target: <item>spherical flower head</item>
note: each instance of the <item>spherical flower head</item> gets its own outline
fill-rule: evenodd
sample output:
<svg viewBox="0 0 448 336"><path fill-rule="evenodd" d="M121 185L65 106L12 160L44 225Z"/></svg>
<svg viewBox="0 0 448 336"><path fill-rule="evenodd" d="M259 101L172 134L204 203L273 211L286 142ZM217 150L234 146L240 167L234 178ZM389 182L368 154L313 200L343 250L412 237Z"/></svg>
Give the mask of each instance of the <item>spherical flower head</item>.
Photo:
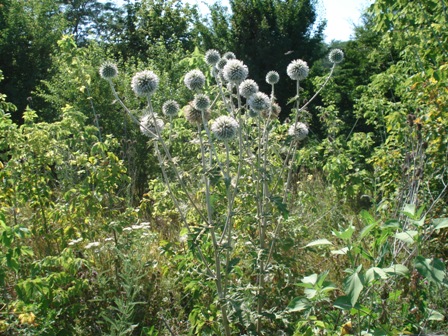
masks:
<svg viewBox="0 0 448 336"><path fill-rule="evenodd" d="M236 57L234 53L232 52L227 52L223 55L223 59L224 58L228 60L236 59Z"/></svg>
<svg viewBox="0 0 448 336"><path fill-rule="evenodd" d="M247 67L242 61L234 59L227 61L227 63L223 69L223 73L224 77L227 81L232 83L239 84L247 78L249 72Z"/></svg>
<svg viewBox="0 0 448 336"><path fill-rule="evenodd" d="M163 114L169 117L173 117L177 116L178 112L180 108L178 103L174 100L169 100L165 102L162 107Z"/></svg>
<svg viewBox="0 0 448 336"><path fill-rule="evenodd" d="M215 67L219 70L223 70L223 69L227 63L229 61L225 58L221 58L216 64Z"/></svg>
<svg viewBox="0 0 448 336"><path fill-rule="evenodd" d="M194 96L193 104L194 108L198 110L206 110L209 108L210 104L210 100L208 96L204 94L198 94Z"/></svg>
<svg viewBox="0 0 448 336"><path fill-rule="evenodd" d="M207 51L205 55L205 61L208 65L213 66L215 66L221 58L220 54L217 50L213 49L211 49Z"/></svg>
<svg viewBox="0 0 448 336"><path fill-rule="evenodd" d="M278 83L280 78L278 72L274 71L269 71L266 76L266 82L269 84L273 85Z"/></svg>
<svg viewBox="0 0 448 336"><path fill-rule="evenodd" d="M287 73L289 77L293 80L302 80L306 78L308 76L309 72L309 68L306 62L302 60L294 60L288 65L287 69Z"/></svg>
<svg viewBox="0 0 448 336"><path fill-rule="evenodd" d="M259 113L269 108L271 104L270 98L265 94L261 92L257 92L251 96L250 97L248 102L251 109L255 110L254 111Z"/></svg>
<svg viewBox="0 0 448 336"><path fill-rule="evenodd" d="M344 58L344 54L342 50L338 49L335 49L331 50L328 57L331 63L337 64L342 62Z"/></svg>
<svg viewBox="0 0 448 336"><path fill-rule="evenodd" d="M281 107L276 103L273 103L270 107L269 109L264 110L261 112L261 116L266 119L277 119L281 111Z"/></svg>
<svg viewBox="0 0 448 336"><path fill-rule="evenodd" d="M157 75L153 72L148 70L144 70L144 71L136 73L132 79L131 84L132 89L137 96L141 97L145 97L150 95L155 92L157 88L159 83L159 79Z"/></svg>
<svg viewBox="0 0 448 336"><path fill-rule="evenodd" d="M201 70L196 69L190 71L185 75L184 82L188 89L194 91L202 89L205 83L205 77Z"/></svg>
<svg viewBox="0 0 448 336"><path fill-rule="evenodd" d="M298 141L304 140L307 136L309 132L308 128L305 124L301 122L297 122L296 124L290 126L289 131L288 129L288 134Z"/></svg>
<svg viewBox="0 0 448 336"><path fill-rule="evenodd" d="M248 112L249 116L253 118L259 117L260 113L259 112L254 110L251 107Z"/></svg>
<svg viewBox="0 0 448 336"><path fill-rule="evenodd" d="M184 108L184 113L186 120L190 123L194 125L198 125L202 124L203 120L202 119L202 115L204 112L204 117L206 121L210 119L210 114L209 110L202 111L195 108L192 101L186 106Z"/></svg>
<svg viewBox="0 0 448 336"><path fill-rule="evenodd" d="M253 80L251 79L245 79L239 86L239 92L241 96L247 99L248 98L252 95L258 92L259 90L258 84Z"/></svg>
<svg viewBox="0 0 448 336"><path fill-rule="evenodd" d="M115 63L109 62L111 61L107 61L103 63L100 68L99 71L100 76L104 79L109 80L117 76L118 74L118 69Z"/></svg>
<svg viewBox="0 0 448 336"><path fill-rule="evenodd" d="M220 116L212 123L211 128L212 132L218 140L224 141L228 141L232 139L237 135L237 131L239 127L238 122L234 118L227 116Z"/></svg>
<svg viewBox="0 0 448 336"><path fill-rule="evenodd" d="M153 138L159 134L162 130L164 126L164 123L162 119L158 118L156 114L145 114L140 120L140 129L142 133L150 138Z"/></svg>

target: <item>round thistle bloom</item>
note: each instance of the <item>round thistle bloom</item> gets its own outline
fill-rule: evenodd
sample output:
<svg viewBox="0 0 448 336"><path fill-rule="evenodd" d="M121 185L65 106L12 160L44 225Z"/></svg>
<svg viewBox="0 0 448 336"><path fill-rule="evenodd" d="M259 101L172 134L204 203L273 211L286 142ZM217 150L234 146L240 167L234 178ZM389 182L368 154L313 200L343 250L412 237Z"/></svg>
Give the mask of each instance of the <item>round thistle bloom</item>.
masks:
<svg viewBox="0 0 448 336"><path fill-rule="evenodd" d="M223 71L224 78L228 81L232 83L238 84L245 80L247 77L249 72L247 67L242 61L234 59L228 61L226 65L224 66Z"/></svg>
<svg viewBox="0 0 448 336"><path fill-rule="evenodd" d="M117 68L116 64L109 61L107 61L103 63L100 68L99 71L100 76L104 79L109 80L117 76L118 72L118 68Z"/></svg>
<svg viewBox="0 0 448 336"><path fill-rule="evenodd" d="M342 62L344 58L344 54L342 50L338 49L335 49L331 50L328 57L331 63L337 64Z"/></svg>
<svg viewBox="0 0 448 336"><path fill-rule="evenodd" d="M274 71L269 71L266 76L266 82L269 84L273 85L278 83L280 78L278 72Z"/></svg>
<svg viewBox="0 0 448 336"><path fill-rule="evenodd" d="M153 72L148 70L144 70L144 71L136 73L132 79L131 84L132 89L136 95L140 97L144 97L152 94L157 88L159 83L159 79L157 75Z"/></svg>
<svg viewBox="0 0 448 336"><path fill-rule="evenodd" d="M298 59L300 60L294 60L288 65L287 69L287 73L289 77L293 80L301 80L305 79L308 75L309 71L309 67L305 61Z"/></svg>
<svg viewBox="0 0 448 336"><path fill-rule="evenodd" d="M215 67L219 70L223 70L223 69L227 63L229 61L225 58L221 58L216 64Z"/></svg>
<svg viewBox="0 0 448 336"><path fill-rule="evenodd" d="M237 131L239 126L238 122L233 118L228 116L220 116L213 122L211 126L211 130L217 139L223 141L227 141L233 139L237 135Z"/></svg>
<svg viewBox="0 0 448 336"><path fill-rule="evenodd" d="M281 111L281 107L276 103L273 103L269 109L264 110L261 112L261 116L266 119L277 119Z"/></svg>
<svg viewBox="0 0 448 336"><path fill-rule="evenodd" d="M213 49L211 49L207 51L205 55L205 61L208 65L213 66L215 66L221 58L220 54L217 50Z"/></svg>
<svg viewBox="0 0 448 336"><path fill-rule="evenodd" d="M208 96L204 94L198 94L194 96L193 104L194 108L198 110L206 110L209 108L210 104L210 100Z"/></svg>
<svg viewBox="0 0 448 336"><path fill-rule="evenodd" d="M240 95L244 97L244 98L248 98L252 95L259 91L259 88L257 84L254 80L250 79L245 79L239 86L239 91Z"/></svg>
<svg viewBox="0 0 448 336"><path fill-rule="evenodd" d="M192 90L193 91L197 90L202 89L205 83L205 77L201 70L196 69L190 71L185 75L184 82L188 89Z"/></svg>
<svg viewBox="0 0 448 336"><path fill-rule="evenodd" d="M305 124L301 122L297 122L296 124L290 126L289 131L288 129L288 134L299 141L300 141L306 138L309 132L308 128Z"/></svg>
<svg viewBox="0 0 448 336"><path fill-rule="evenodd" d="M162 119L158 118L156 114L152 115L153 114L145 114L140 120L140 129L143 134L151 138L153 138L158 135L157 134L161 132L164 126L164 123Z"/></svg>
<svg viewBox="0 0 448 336"><path fill-rule="evenodd" d="M180 108L178 103L174 100L169 100L165 102L162 107L162 110L165 115L169 117L173 117L177 116L179 109Z"/></svg>
<svg viewBox="0 0 448 336"><path fill-rule="evenodd" d="M261 92L257 92L251 96L250 97L248 102L250 107L256 112L260 113L261 112L269 108L271 104L270 98L265 94Z"/></svg>
<svg viewBox="0 0 448 336"><path fill-rule="evenodd" d="M184 108L184 113L186 120L190 123L194 125L202 124L202 113L204 113L204 118L207 120L211 119L210 118L210 114L209 110L206 110L202 111L197 109L193 106L193 102L191 102L186 106Z"/></svg>
<svg viewBox="0 0 448 336"><path fill-rule="evenodd" d="M236 59L236 57L234 53L232 52L227 52L223 55L223 59L224 58L228 60Z"/></svg>

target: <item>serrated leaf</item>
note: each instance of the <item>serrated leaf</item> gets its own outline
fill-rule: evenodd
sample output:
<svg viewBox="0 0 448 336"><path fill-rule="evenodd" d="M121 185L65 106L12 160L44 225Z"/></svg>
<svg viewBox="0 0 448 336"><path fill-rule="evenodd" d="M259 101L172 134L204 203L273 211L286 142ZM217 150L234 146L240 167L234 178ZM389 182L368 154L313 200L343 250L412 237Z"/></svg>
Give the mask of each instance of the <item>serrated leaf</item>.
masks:
<svg viewBox="0 0 448 336"><path fill-rule="evenodd" d="M333 245L329 240L325 239L319 239L312 242L311 242L304 247L308 247L317 246L328 245Z"/></svg>

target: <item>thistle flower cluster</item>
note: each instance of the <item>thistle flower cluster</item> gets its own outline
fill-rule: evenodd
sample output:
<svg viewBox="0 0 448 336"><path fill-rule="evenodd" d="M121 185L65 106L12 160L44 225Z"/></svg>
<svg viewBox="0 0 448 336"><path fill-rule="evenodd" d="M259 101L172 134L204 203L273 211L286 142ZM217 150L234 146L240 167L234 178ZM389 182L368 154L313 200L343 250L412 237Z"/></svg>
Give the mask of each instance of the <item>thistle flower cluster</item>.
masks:
<svg viewBox="0 0 448 336"><path fill-rule="evenodd" d="M136 73L132 79L131 84L132 89L137 96L141 97L145 97L149 96L154 93L157 88L159 83L159 79L157 75L153 72L148 70L144 70L144 71Z"/></svg>
<svg viewBox="0 0 448 336"><path fill-rule="evenodd" d="M260 113L265 110L266 110L270 107L271 103L270 98L265 94L261 92L257 92L251 96L250 97L248 102L251 109L258 113Z"/></svg>
<svg viewBox="0 0 448 336"><path fill-rule="evenodd" d="M178 112L180 108L178 103L176 101L172 100L168 100L163 104L162 109L163 114L169 117L173 117L177 116Z"/></svg>
<svg viewBox="0 0 448 336"><path fill-rule="evenodd" d="M188 89L194 91L202 89L205 84L205 77L201 70L196 69L190 71L185 75L184 82Z"/></svg>
<svg viewBox="0 0 448 336"><path fill-rule="evenodd" d="M219 140L224 141L228 141L234 138L237 134L239 126L238 122L234 118L227 116L220 116L213 122L211 126L211 130L215 137Z"/></svg>
<svg viewBox="0 0 448 336"><path fill-rule="evenodd" d="M221 58L220 54L217 50L211 49L207 51L205 55L205 61L208 65L213 66L215 66Z"/></svg>
<svg viewBox="0 0 448 336"><path fill-rule="evenodd" d="M342 50L338 49L334 49L332 50L331 50L328 57L331 63L336 64L340 63L342 62L344 58L344 54Z"/></svg>
<svg viewBox="0 0 448 336"><path fill-rule="evenodd" d="M287 69L287 73L289 77L293 80L297 80L299 81L304 79L308 76L309 72L309 68L306 62L302 60L298 59L300 60L294 60L288 65Z"/></svg>
<svg viewBox="0 0 448 336"><path fill-rule="evenodd" d="M109 62L111 61L107 61L103 63L100 68L99 71L100 76L104 79L109 80L117 76L118 74L118 69L115 63Z"/></svg>
<svg viewBox="0 0 448 336"><path fill-rule="evenodd" d="M194 96L193 104L194 108L201 111L206 110L210 107L210 100L208 96L204 94L198 94Z"/></svg>
<svg viewBox="0 0 448 336"><path fill-rule="evenodd" d="M258 85L254 80L250 79L246 79L239 85L238 89L241 96L247 99L251 96L259 91L259 89Z"/></svg>
<svg viewBox="0 0 448 336"><path fill-rule="evenodd" d="M204 114L205 121L209 120L211 115L209 110L205 110L201 111L201 110L195 108L193 102L191 102L186 106L184 107L183 112L184 110L184 115L187 121L193 125L198 125L202 124L202 115Z"/></svg>
<svg viewBox="0 0 448 336"><path fill-rule="evenodd" d="M164 124L163 120L159 118L158 118L156 114L151 114L151 113L143 116L140 120L140 130L142 133L150 138L154 138L157 135L163 130Z"/></svg>
<svg viewBox="0 0 448 336"><path fill-rule="evenodd" d="M291 125L288 131L288 135L299 141L300 141L304 140L307 136L309 132L308 128L305 124L301 122L298 122L293 125Z"/></svg>
<svg viewBox="0 0 448 336"><path fill-rule="evenodd" d="M234 59L230 59L232 60L228 60L222 71L223 71L223 75L226 81L227 81L234 84L238 84L238 85L247 78L248 74L249 73L248 68L242 61Z"/></svg>
<svg viewBox="0 0 448 336"><path fill-rule="evenodd" d="M223 56L224 59L231 60L236 59L236 55L232 52L226 52Z"/></svg>
<svg viewBox="0 0 448 336"><path fill-rule="evenodd" d="M278 83L280 78L278 72L274 71L269 71L266 76L266 82L269 84L273 85Z"/></svg>

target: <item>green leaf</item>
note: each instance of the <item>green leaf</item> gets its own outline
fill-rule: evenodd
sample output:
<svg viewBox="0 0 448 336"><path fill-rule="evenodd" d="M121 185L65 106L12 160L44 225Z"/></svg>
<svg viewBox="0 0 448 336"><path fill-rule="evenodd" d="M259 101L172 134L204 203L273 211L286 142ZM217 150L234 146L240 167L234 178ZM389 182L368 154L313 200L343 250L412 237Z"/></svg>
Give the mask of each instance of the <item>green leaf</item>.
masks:
<svg viewBox="0 0 448 336"><path fill-rule="evenodd" d="M349 250L348 246L343 248L338 250L331 250L330 253L334 255L346 255Z"/></svg>
<svg viewBox="0 0 448 336"><path fill-rule="evenodd" d="M445 265L442 261L436 258L432 259L426 259L422 256L417 256L415 260L415 267L421 275L430 281L437 285L441 285L446 275Z"/></svg>
<svg viewBox="0 0 448 336"><path fill-rule="evenodd" d="M413 204L406 204L403 208L402 213L406 215L411 218L415 218L414 217L416 214L416 206Z"/></svg>
<svg viewBox="0 0 448 336"><path fill-rule="evenodd" d="M405 266L401 264L396 264L387 268L383 268L383 271L391 275L398 275L405 276L409 274L409 269Z"/></svg>
<svg viewBox="0 0 448 336"><path fill-rule="evenodd" d="M311 242L305 246L305 248L308 247L316 246L329 245L333 245L329 240L325 239L319 239L312 242Z"/></svg>
<svg viewBox="0 0 448 336"><path fill-rule="evenodd" d="M286 311L287 312L289 313L294 312L299 312L308 309L312 307L311 303L308 299L301 297L296 297L289 303L287 308Z"/></svg>
<svg viewBox="0 0 448 336"><path fill-rule="evenodd" d="M447 228L448 226L448 218L437 218L439 219L435 219L432 221L433 227L434 225L434 230L438 230L443 228Z"/></svg>
<svg viewBox="0 0 448 336"><path fill-rule="evenodd" d="M359 273L362 267L362 265L360 265L349 277L344 280L344 290L347 295L350 299L350 304L351 302L352 307L354 307L364 286L363 283L363 278L362 274Z"/></svg>
<svg viewBox="0 0 448 336"><path fill-rule="evenodd" d="M319 276L316 273L309 276L307 276L302 278L302 282L306 284L312 284L312 285L316 284L318 277Z"/></svg>
<svg viewBox="0 0 448 336"><path fill-rule="evenodd" d="M349 310L352 308L351 300L350 297L346 296L341 296L337 298L334 303L333 306L340 309Z"/></svg>
<svg viewBox="0 0 448 336"><path fill-rule="evenodd" d="M377 267L373 267L369 269L368 269L365 274L365 281L369 283L376 279L386 279L388 278L387 273L382 269Z"/></svg>
<svg viewBox="0 0 448 336"><path fill-rule="evenodd" d="M444 315L439 312L438 311L427 308L426 311L428 315L428 320L437 321L443 321L444 319Z"/></svg>
<svg viewBox="0 0 448 336"><path fill-rule="evenodd" d="M336 237L345 241L346 241L350 240L355 230L355 227L351 225L346 229L347 230L337 232L333 231L333 233Z"/></svg>
<svg viewBox="0 0 448 336"><path fill-rule="evenodd" d="M415 241L414 237L418 234L418 232L414 230L410 230L408 231L402 232L395 234L395 238L396 238L408 244L413 244Z"/></svg>

